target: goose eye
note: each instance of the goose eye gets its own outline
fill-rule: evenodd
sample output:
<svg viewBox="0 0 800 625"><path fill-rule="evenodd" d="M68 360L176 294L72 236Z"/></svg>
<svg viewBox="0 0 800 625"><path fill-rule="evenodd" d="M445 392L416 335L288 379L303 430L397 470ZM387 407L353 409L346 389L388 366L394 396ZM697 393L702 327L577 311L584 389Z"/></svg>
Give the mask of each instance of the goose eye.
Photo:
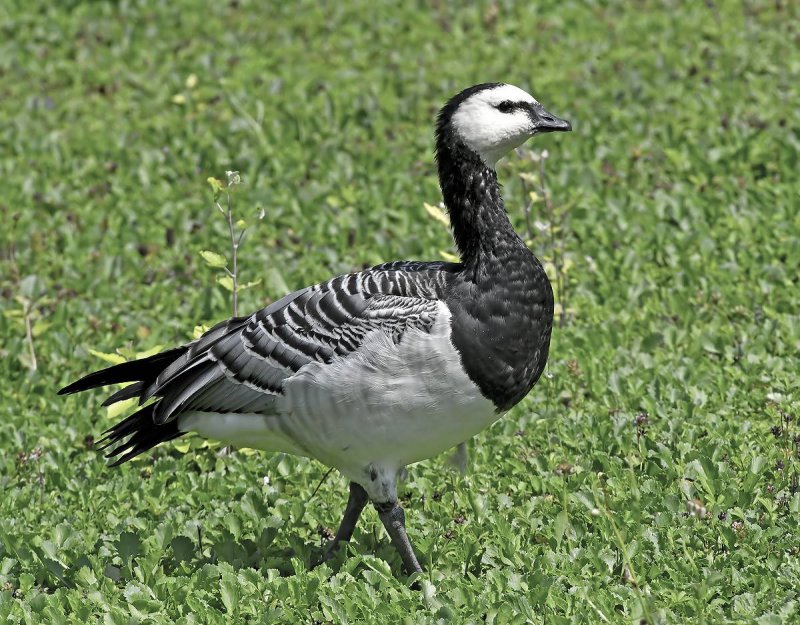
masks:
<svg viewBox="0 0 800 625"><path fill-rule="evenodd" d="M508 101L504 101L496 105L496 107L500 112L504 113L508 113L512 112L515 108L514 102Z"/></svg>

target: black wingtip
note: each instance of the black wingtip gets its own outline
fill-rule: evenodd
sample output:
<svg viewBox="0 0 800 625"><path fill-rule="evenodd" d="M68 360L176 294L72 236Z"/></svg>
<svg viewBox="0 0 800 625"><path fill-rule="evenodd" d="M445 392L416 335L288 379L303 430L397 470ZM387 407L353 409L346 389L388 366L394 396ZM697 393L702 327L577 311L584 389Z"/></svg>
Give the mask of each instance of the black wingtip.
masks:
<svg viewBox="0 0 800 625"><path fill-rule="evenodd" d="M61 396L65 395L72 394L81 390L77 386L80 380L68 385L58 390L57 394Z"/></svg>
<svg viewBox="0 0 800 625"><path fill-rule="evenodd" d="M58 390L57 395L62 396L72 394L86 390L94 387L90 386L83 388L78 385L78 382L75 382Z"/></svg>
<svg viewBox="0 0 800 625"><path fill-rule="evenodd" d="M129 381L132 367L130 366L136 362L132 361L110 367L91 373L68 385L62 388L58 391L58 395L67 395L119 382Z"/></svg>
<svg viewBox="0 0 800 625"><path fill-rule="evenodd" d="M115 403L129 399L135 398L139 398L141 403L141 395L145 385L142 381L130 384L119 390L114 393L103 402L101 406L106 407Z"/></svg>
<svg viewBox="0 0 800 625"><path fill-rule="evenodd" d="M103 452L104 457L108 459L110 467L116 467L147 451L161 443L181 436L185 433L178 429L177 420L161 425L154 424L153 414L158 401L142 408L105 431L103 437L97 443L97 450Z"/></svg>
<svg viewBox="0 0 800 625"><path fill-rule="evenodd" d="M186 351L187 346L177 347L142 359L124 362L89 374L59 390L57 395L66 395L112 384L149 380L153 379L170 363Z"/></svg>

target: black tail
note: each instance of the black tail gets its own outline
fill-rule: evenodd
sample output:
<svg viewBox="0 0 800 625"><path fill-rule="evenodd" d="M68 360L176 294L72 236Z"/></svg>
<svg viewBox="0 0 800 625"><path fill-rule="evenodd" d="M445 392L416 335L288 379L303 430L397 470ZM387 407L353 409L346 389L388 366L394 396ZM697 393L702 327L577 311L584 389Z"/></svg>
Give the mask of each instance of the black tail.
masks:
<svg viewBox="0 0 800 625"><path fill-rule="evenodd" d="M159 444L182 436L185 433L178 429L177 420L160 425L156 425L153 420L153 411L157 402L144 407L104 432L104 438L99 441L101 451L115 445L105 456L110 459L122 455L109 465L115 467L154 447ZM127 437L126 441L122 442Z"/></svg>
<svg viewBox="0 0 800 625"><path fill-rule="evenodd" d="M117 445L106 454L107 459L122 455L110 465L115 466L123 463L163 442L179 437L183 434L178 428L178 420L173 418L163 423L154 423L154 412L173 382L180 383L180 375L218 341L246 324L248 317L235 317L217 324L199 338L185 345L165 351L143 359L126 362L92 373L58 391L59 395L69 394L112 384L132 383L113 394L103 402L104 406L128 399L138 398L140 405L154 397L156 401L145 406L105 432L105 436L101 441L104 449Z"/></svg>
<svg viewBox="0 0 800 625"><path fill-rule="evenodd" d="M131 398L143 398L143 393L169 365L187 352L188 347L184 346L165 351L143 359L122 363L88 375L58 391L60 396L112 384L134 382L110 396L103 404L105 406ZM99 441L101 451L113 447L106 455L106 459L117 458L110 466L117 466L154 447L160 443L174 439L184 434L178 428L177 419L159 426L154 423L153 412L158 403L156 401L144 407L104 432L104 437Z"/></svg>

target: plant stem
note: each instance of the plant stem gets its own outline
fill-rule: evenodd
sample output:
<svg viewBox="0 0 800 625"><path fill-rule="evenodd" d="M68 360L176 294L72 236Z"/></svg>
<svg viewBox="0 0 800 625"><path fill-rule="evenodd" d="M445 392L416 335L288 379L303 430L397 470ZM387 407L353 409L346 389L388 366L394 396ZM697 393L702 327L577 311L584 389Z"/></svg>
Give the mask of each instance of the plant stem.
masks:
<svg viewBox="0 0 800 625"><path fill-rule="evenodd" d="M330 468L323 476L312 493L306 501L306 505L317 493L334 469Z"/></svg>
<svg viewBox="0 0 800 625"><path fill-rule="evenodd" d="M238 251L240 236L239 241L236 240L234 226L232 216L232 209L230 192L226 192L227 203L226 218L228 223L232 250L232 271L229 272L233 283L232 297L233 303L233 316L238 317L238 281L237 277L238 263Z"/></svg>

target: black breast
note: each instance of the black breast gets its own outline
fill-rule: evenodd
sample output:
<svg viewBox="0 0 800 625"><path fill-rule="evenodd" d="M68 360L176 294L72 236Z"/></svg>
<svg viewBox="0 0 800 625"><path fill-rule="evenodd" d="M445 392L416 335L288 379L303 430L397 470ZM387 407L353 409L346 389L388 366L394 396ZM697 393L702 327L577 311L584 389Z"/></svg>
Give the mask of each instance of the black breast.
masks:
<svg viewBox="0 0 800 625"><path fill-rule="evenodd" d="M495 171L465 145L452 129L451 118L460 101L461 93L440 111L436 137L436 150L439 179L445 204L449 211L455 242L461 254L462 263L459 270L448 275L442 295L452 314L452 340L461 357L463 366L470 378L495 405L498 411L505 411L517 403L527 394L543 372L548 355L553 318L553 291L544 269L513 229L504 208Z"/></svg>
<svg viewBox="0 0 800 625"><path fill-rule="evenodd" d="M520 401L531 389L543 372L548 356L553 317L553 292L545 271L532 253L517 238L517 242L507 241L513 248L503 250L484 261L477 274L466 269L451 282L446 301L452 313L452 340L462 359L462 364L470 378L495 405L499 411L505 411Z"/></svg>

